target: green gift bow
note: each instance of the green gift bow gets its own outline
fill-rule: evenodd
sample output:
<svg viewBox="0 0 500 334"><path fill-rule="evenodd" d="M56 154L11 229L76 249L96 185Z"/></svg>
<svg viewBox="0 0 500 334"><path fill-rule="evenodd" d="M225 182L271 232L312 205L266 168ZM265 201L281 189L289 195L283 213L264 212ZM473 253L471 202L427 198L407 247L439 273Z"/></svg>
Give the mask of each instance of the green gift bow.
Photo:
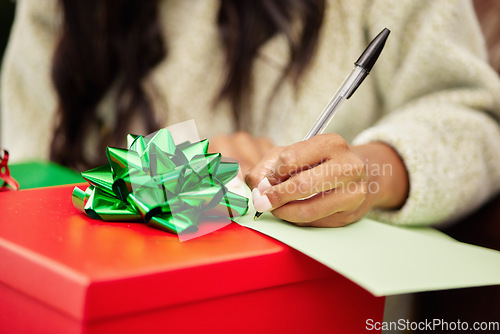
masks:
<svg viewBox="0 0 500 334"><path fill-rule="evenodd" d="M107 148L108 164L83 172L82 175L91 185L84 191L76 186L73 191L73 204L92 218L107 221L142 221L153 227L176 234L186 231L195 231L201 220L218 220L244 215L248 209L248 199L230 191L224 186L238 174L238 163L222 161L220 153L207 154L209 140L203 140L195 143L185 142L175 146L170 132L162 128L151 138L133 135L127 135L129 149Z"/></svg>

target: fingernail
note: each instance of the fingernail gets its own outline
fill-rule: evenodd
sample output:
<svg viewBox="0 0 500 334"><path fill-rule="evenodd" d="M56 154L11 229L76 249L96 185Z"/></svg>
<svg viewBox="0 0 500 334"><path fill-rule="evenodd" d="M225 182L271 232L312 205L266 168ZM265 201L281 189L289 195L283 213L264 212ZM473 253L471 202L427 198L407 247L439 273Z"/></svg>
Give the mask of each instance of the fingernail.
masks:
<svg viewBox="0 0 500 334"><path fill-rule="evenodd" d="M267 190L272 187L272 186L269 181L267 177L265 177L258 185L258 191L259 189L260 193L264 193Z"/></svg>
<svg viewBox="0 0 500 334"><path fill-rule="evenodd" d="M272 207L268 197L265 195L261 195L259 190L256 187L252 192L253 201L254 207L258 212L265 212L271 210Z"/></svg>

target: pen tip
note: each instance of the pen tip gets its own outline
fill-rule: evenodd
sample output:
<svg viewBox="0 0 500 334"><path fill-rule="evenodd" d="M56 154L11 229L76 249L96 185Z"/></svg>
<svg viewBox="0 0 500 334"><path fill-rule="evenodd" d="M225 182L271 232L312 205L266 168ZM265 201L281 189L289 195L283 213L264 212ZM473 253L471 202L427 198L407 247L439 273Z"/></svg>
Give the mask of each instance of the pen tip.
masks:
<svg viewBox="0 0 500 334"><path fill-rule="evenodd" d="M254 220L257 220L262 214L262 212L256 212L255 217L254 215Z"/></svg>

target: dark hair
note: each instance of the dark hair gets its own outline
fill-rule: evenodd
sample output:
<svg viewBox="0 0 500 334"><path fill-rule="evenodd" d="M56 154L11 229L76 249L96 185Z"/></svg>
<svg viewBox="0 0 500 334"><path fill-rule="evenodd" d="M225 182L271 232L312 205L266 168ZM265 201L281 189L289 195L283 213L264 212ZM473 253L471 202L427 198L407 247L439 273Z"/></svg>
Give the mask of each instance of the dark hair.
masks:
<svg viewBox="0 0 500 334"><path fill-rule="evenodd" d="M141 85L142 80L167 54L167 41L163 41L158 16L158 0L60 0L64 16L61 36L54 55L52 77L59 98L58 121L51 147L51 159L62 164L81 169L102 161L86 161L82 151L84 144L82 140L91 128L99 126L96 111L97 105L112 86L117 85L115 127L108 132L100 133L100 150L111 141L119 142L125 136L124 132L133 113L139 113L146 123L146 130L152 132L158 127L154 120L151 104ZM236 123L241 125L241 115L247 112L249 92L251 88L250 74L253 61L260 47L275 34L283 33L288 41L291 58L278 85L287 77L295 83L306 68L314 52L324 12L324 0L221 0L218 23L226 54L226 79L216 102L226 99L230 102ZM302 28L297 32L297 26Z"/></svg>
<svg viewBox="0 0 500 334"><path fill-rule="evenodd" d="M477 0L473 2L477 16L481 25L482 31L485 38L488 49L490 63L499 75L500 73L500 22L498 18L500 11L500 1L496 0L483 0L479 1Z"/></svg>

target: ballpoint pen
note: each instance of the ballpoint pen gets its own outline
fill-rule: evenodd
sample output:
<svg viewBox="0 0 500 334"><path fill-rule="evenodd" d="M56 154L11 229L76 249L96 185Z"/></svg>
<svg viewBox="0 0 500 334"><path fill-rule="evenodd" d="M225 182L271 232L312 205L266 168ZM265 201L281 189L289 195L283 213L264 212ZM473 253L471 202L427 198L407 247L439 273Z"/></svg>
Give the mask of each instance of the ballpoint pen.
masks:
<svg viewBox="0 0 500 334"><path fill-rule="evenodd" d="M321 134L330 122L344 101L350 98L363 81L368 75L378 58L384 47L386 41L390 33L390 29L384 28L370 43L355 63L355 67L346 78L329 102L303 140L307 140L318 134ZM262 212L256 212L254 219L255 220L262 215Z"/></svg>

